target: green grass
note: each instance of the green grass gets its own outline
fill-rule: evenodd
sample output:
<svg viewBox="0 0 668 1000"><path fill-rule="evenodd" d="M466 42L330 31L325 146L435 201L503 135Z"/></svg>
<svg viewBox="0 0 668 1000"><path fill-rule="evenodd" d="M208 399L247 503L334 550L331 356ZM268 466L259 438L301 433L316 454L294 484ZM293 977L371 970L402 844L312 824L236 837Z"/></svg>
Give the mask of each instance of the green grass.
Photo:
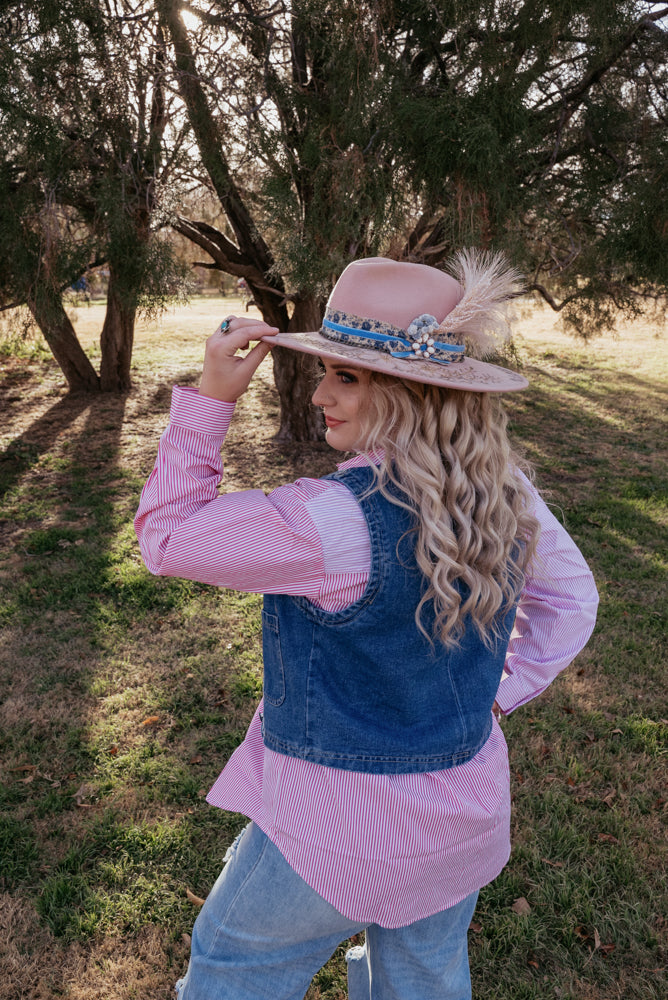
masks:
<svg viewBox="0 0 668 1000"><path fill-rule="evenodd" d="M196 877L197 855L192 843L192 828L189 824L162 821L138 824L128 823L112 812L108 812L90 825L85 834L52 869L41 886L36 905L38 913L57 938L86 938L100 933L126 934L135 932L146 922L156 923L168 930L179 928L188 914L189 905L182 892L183 878Z"/></svg>
<svg viewBox="0 0 668 1000"><path fill-rule="evenodd" d="M0 890L7 921L4 944L11 972L0 986L0 998L65 996L76 981L78 999L141 995L168 996L188 957L187 936L197 911L185 891L204 897L217 876L225 850L245 821L206 806L204 795L242 737L262 687L258 597L150 576L140 561L131 523L141 487L150 470L170 399L165 387L177 371L192 381L194 369L184 335L137 347L137 388L124 399L65 399L55 367L39 357L8 362L0 383L8 405L0 479L6 542L0 551L0 687ZM665 384L648 363L632 375L612 356L563 345L521 349L533 388L508 400L513 434L536 467L539 484L594 568L602 599L597 630L577 662L541 697L503 722L509 746L514 810L512 859L500 877L482 891L470 938L474 997L507 1000L562 998L658 1000L665 996L666 746L666 463L658 445L665 440ZM271 441L276 410L266 385L245 401L226 450L231 487L267 487L303 473L329 469L332 459L321 446L280 449ZM309 1000L341 1000L345 995L344 946L315 979ZM141 954L137 969L120 973L117 993L109 985L110 955ZM36 970L48 970L48 992L35 993ZM659 365L660 347L647 340L642 350ZM531 908L524 916L511 909L519 897ZM150 988L140 976L149 962Z"/></svg>

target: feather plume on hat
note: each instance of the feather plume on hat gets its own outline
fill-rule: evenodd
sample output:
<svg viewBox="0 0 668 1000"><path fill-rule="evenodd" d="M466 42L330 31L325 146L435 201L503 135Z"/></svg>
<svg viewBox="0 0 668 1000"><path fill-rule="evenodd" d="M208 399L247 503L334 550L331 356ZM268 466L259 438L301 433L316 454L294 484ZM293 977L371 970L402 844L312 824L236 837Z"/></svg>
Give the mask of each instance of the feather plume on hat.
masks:
<svg viewBox="0 0 668 1000"><path fill-rule="evenodd" d="M459 341L465 340L467 355L479 359L494 352L500 343L509 340L510 328L508 316L508 301L522 290L522 277L517 270L509 266L503 253L492 253L470 249L463 249L450 262L448 270L465 289L462 298L441 323L437 332L443 336L458 334Z"/></svg>

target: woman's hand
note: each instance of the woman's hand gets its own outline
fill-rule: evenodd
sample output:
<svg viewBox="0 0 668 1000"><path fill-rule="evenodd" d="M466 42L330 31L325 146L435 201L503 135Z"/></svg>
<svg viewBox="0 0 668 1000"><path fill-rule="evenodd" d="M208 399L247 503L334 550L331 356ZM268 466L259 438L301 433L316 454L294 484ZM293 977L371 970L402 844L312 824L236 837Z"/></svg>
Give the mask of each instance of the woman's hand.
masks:
<svg viewBox="0 0 668 1000"><path fill-rule="evenodd" d="M227 318L207 341L203 369L199 389L201 395L227 402L234 402L246 391L254 373L261 362L271 350L270 344L258 343L245 356L237 355L237 351L246 349L251 342L278 332L277 328L269 326L262 321L250 318L232 316Z"/></svg>

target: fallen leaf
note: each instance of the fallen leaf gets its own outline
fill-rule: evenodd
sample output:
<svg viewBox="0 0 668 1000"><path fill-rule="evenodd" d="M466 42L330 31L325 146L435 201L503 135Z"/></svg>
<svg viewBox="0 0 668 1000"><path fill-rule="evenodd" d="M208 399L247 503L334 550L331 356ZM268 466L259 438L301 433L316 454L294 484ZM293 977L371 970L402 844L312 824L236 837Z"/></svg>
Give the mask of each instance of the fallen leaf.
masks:
<svg viewBox="0 0 668 1000"><path fill-rule="evenodd" d="M615 950L616 945L613 942L608 944L603 944L599 947L601 952L606 955L610 953Z"/></svg>
<svg viewBox="0 0 668 1000"><path fill-rule="evenodd" d="M597 950L601 948L601 943L599 934L596 928L594 928L594 947L590 951L589 957L587 959L584 964L586 966L593 957Z"/></svg>
<svg viewBox="0 0 668 1000"><path fill-rule="evenodd" d="M607 842L612 843L619 844L619 840L611 834L603 833L599 833L597 839L602 842Z"/></svg>
<svg viewBox="0 0 668 1000"><path fill-rule="evenodd" d="M191 945L191 936L188 934L184 932L181 936L181 937L182 942L188 947L192 946Z"/></svg>
<svg viewBox="0 0 668 1000"><path fill-rule="evenodd" d="M198 764L202 763L202 756L200 755L196 755L191 758L189 762L191 764Z"/></svg>
<svg viewBox="0 0 668 1000"><path fill-rule="evenodd" d="M469 929L475 933L480 933L482 930L482 926L480 923L476 922L471 922L469 926Z"/></svg>
<svg viewBox="0 0 668 1000"><path fill-rule="evenodd" d="M542 858L541 860L548 865L552 867L559 868L563 868L565 863L559 862L555 862L550 860L546 858Z"/></svg>
<svg viewBox="0 0 668 1000"><path fill-rule="evenodd" d="M589 936L584 927L579 925L574 928L574 934L582 940L586 940Z"/></svg>
<svg viewBox="0 0 668 1000"><path fill-rule="evenodd" d="M511 906L512 911L519 915L527 915L531 912L531 908L525 897L518 897Z"/></svg>
<svg viewBox="0 0 668 1000"><path fill-rule="evenodd" d="M24 771L22 772L31 771L36 771L36 765L27 764L23 764L9 769L12 771Z"/></svg>
<svg viewBox="0 0 668 1000"><path fill-rule="evenodd" d="M612 808L612 803L617 794L616 790L612 789L606 796L601 799L610 808Z"/></svg>
<svg viewBox="0 0 668 1000"><path fill-rule="evenodd" d="M191 890L187 888L186 890L186 894L188 901L197 906L202 906L205 901L204 899L195 895Z"/></svg>
<svg viewBox="0 0 668 1000"><path fill-rule="evenodd" d="M141 724L143 726L149 726L154 725L159 722L159 716L150 716L143 720Z"/></svg>

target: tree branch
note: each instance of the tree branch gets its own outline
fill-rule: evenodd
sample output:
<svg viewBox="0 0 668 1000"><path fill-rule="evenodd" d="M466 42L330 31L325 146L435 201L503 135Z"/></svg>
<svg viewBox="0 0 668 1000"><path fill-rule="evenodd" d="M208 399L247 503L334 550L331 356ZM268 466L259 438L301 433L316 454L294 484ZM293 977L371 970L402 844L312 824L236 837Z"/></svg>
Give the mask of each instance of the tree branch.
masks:
<svg viewBox="0 0 668 1000"><path fill-rule="evenodd" d="M640 33L668 14L668 7L662 10L647 14L642 17L619 43L606 60L599 65L589 70L578 84L563 94L558 104L546 109L549 113L556 107L571 105L566 116L571 117L581 100L602 77L615 65L618 60L637 40Z"/></svg>
<svg viewBox="0 0 668 1000"><path fill-rule="evenodd" d="M550 306L555 312L559 312L568 304L578 298L577 292L567 297L559 304L547 289L541 284L535 282L524 287L523 294L533 291L537 291L541 296Z"/></svg>
<svg viewBox="0 0 668 1000"><path fill-rule="evenodd" d="M200 267L210 270L219 270L237 277L243 277L255 289L280 298L279 306L294 300L293 296L287 295L284 291L268 284L265 277L234 245L223 233L204 222L180 218L171 223L172 228L204 250L211 258L210 262L194 261L192 267Z"/></svg>
<svg viewBox="0 0 668 1000"><path fill-rule="evenodd" d="M160 13L174 45L179 88L190 118L203 162L239 244L239 252L243 254L257 271L265 275L271 271L274 262L273 257L243 202L222 149L222 140L217 123L208 104L185 27L180 17L180 6L178 0L162 0L159 5ZM275 287L284 293L284 287L281 278L276 278Z"/></svg>

